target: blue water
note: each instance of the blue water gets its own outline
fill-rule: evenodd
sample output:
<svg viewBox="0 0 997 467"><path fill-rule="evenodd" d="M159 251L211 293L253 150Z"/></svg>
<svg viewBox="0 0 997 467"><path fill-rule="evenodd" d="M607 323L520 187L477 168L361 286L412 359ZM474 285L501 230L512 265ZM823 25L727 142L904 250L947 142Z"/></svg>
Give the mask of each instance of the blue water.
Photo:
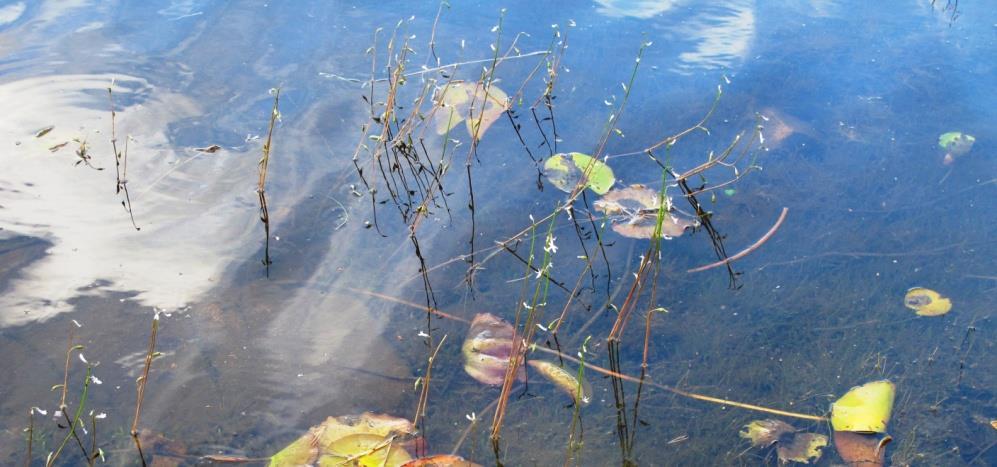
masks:
<svg viewBox="0 0 997 467"><path fill-rule="evenodd" d="M523 82L523 100L512 103L519 136L505 115L490 128L470 159L466 136L444 181L449 209L434 205L417 230L437 308L465 320L485 311L512 322L524 288L537 284L518 258L493 247L549 213L569 196L538 178L539 161L555 151L597 152L612 113L618 128L601 152L622 186L638 183L661 188L661 170L639 151L699 122L723 88L715 114L666 154L678 171L691 169L761 122L766 142L747 153L758 167L729 188L699 197L732 255L758 240L788 207L787 219L770 240L734 265L735 281L721 268L693 274L686 270L717 260L705 230L664 242L653 304L646 290L624 333L619 369L635 376L641 371L645 311L660 306L670 311L654 315L648 356L650 379L692 392L820 416L849 387L886 377L898 385L886 461L893 465L995 465L994 337L997 171L996 11L990 2L749 1L603 1L591 2L454 2L438 17L435 2L0 2L0 97L9 109L0 136L0 462L23 462L30 407L48 411L34 416L33 465L41 465L68 432L54 422L68 341L80 343L102 384L91 384L86 407L100 414L97 442L113 465L139 464L129 433L152 317L159 311L161 327L139 426L176 443L153 443L149 453L193 464L204 454L268 457L327 417L371 411L412 419L430 348L421 333L447 337L434 364L423 435L430 453L448 453L471 425L457 453L484 465L550 465L564 463L573 411L568 398L536 375L510 398L497 459L488 437L492 403L500 391L467 377L459 353L467 325L435 317L427 329L425 286L408 228L382 187L373 204L353 161L369 112L372 43L376 78L385 78L386 44L393 31L413 48L406 72L437 64L427 44L432 34L440 64L474 61L449 74L473 82L489 64L501 17L501 54L515 37L520 55L567 43L553 90L553 124L542 104L535 123L529 107L544 90L544 55L503 60L494 84L513 96ZM588 370L595 397L581 411L584 446L569 461L579 465L614 465L626 458L640 465L777 465L775 450L751 448L737 430L764 414L687 399L653 388L643 388L632 451L621 450L612 381ZM562 215L556 222L552 277L568 289L581 283L558 343L571 356L589 335L587 362L610 367L606 338L624 298L648 243L600 230L604 253L587 272L578 256L601 252L588 220L575 225ZM282 91L267 188L271 222L269 279L265 274L255 183L275 86ZM116 193L107 86L113 88L118 143L130 135L128 181L137 232ZM915 285L937 290L954 303L947 315L921 318L903 306L904 292ZM952 130L975 136L973 148L947 166L937 137ZM472 161L475 260L487 259L470 287L465 282L472 224L465 160ZM414 74L399 94L406 112L426 80L446 76ZM569 294L554 285L546 299L545 324L561 313ZM72 358L68 404L75 409L86 365ZM95 170L76 164L76 140L87 141ZM735 176L731 170L715 170L690 185L716 184ZM785 419L800 429L830 435L827 423ZM646 45L623 113L618 113L642 43ZM75 466L82 458L72 440L58 463ZM627 385L625 402L631 431L636 386ZM590 191L574 205L583 216L597 197ZM832 445L817 463L841 464ZM427 137L428 151L438 155L442 142ZM538 330L538 346L556 345ZM510 244L523 256L529 244ZM196 151L217 143L215 154Z"/></svg>

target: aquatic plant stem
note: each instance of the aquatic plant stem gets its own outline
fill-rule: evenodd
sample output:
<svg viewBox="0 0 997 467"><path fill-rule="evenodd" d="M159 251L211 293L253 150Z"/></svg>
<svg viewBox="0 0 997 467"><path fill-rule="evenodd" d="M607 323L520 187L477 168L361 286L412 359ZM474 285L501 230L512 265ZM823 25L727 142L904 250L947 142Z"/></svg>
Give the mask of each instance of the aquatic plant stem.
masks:
<svg viewBox="0 0 997 467"><path fill-rule="evenodd" d="M139 422L145 391L147 385L151 364L156 355L155 349L158 332L159 318L158 312L153 319L148 347L145 359L142 375L137 382L137 397L134 415L130 433L136 445L143 466L146 465L139 438L138 424Z"/></svg>
<svg viewBox="0 0 997 467"><path fill-rule="evenodd" d="M116 171L116 194L124 193L124 199L121 204L129 214L132 225L137 231L142 230L137 225L135 221L130 197L127 185L127 163L129 138L126 137L124 153L119 152L117 147L116 124L116 114L112 87L107 88L110 106L111 118L111 137L112 151L114 152Z"/></svg>
<svg viewBox="0 0 997 467"><path fill-rule="evenodd" d="M46 459L46 467L51 467L58 458L68 442L70 438L76 436L76 427L82 415L82 412L88 397L88 391L92 373L92 367L88 366L85 377L84 384L76 412L70 424L69 431L63 439L55 452L54 452ZM88 455L84 449L84 456ZM64 412L64 408L60 408Z"/></svg>
<svg viewBox="0 0 997 467"><path fill-rule="evenodd" d="M753 244L735 255L730 256L720 261L688 270L685 272L690 273L699 272L726 265L732 262L740 259L746 256L761 246L771 238L780 227L786 218L789 208L783 207L780 215L775 223L766 234Z"/></svg>
<svg viewBox="0 0 997 467"><path fill-rule="evenodd" d="M29 425L27 429L27 449L25 461L25 467L30 467L32 459L33 436L34 430L33 417L35 410L33 406L29 411Z"/></svg>
<svg viewBox="0 0 997 467"><path fill-rule="evenodd" d="M645 377L643 382L648 385L685 397L707 402L730 406L794 418L825 422L829 420L825 417L800 413L781 410L704 395L683 390L651 381ZM535 346L533 350L551 354L580 365L584 366L589 369L605 375L640 384L640 378L612 371L580 360L576 358L551 349Z"/></svg>
<svg viewBox="0 0 997 467"><path fill-rule="evenodd" d="M257 189L260 207L260 218L264 228L265 234L265 245L263 262L266 269L266 276L269 277L270 266L272 263L269 252L270 228L270 221L267 201L265 193L268 169L272 146L272 139L273 133L276 123L280 116L278 108L279 103L280 87L271 89L274 96L273 106L270 116L267 134L267 138L262 148L262 155L258 164L259 168L258 184Z"/></svg>

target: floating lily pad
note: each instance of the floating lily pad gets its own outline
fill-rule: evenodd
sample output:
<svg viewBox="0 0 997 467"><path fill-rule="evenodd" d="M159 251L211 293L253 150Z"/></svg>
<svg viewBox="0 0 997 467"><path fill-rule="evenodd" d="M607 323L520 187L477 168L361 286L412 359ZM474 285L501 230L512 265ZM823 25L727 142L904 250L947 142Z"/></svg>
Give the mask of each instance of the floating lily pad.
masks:
<svg viewBox="0 0 997 467"><path fill-rule="evenodd" d="M310 465L336 465L348 459L356 457L358 462L350 465L381 465L398 466L412 459L401 446L401 437L415 433L415 426L407 420L389 416L370 413L365 413L359 416L328 417L322 424L313 427L304 435L270 458L270 467Z"/></svg>
<svg viewBox="0 0 997 467"><path fill-rule="evenodd" d="M810 433L798 433L793 426L779 420L771 419L757 420L745 425L743 430L738 433L741 437L749 440L753 446L764 448L776 444L778 457L782 463L791 462L808 463L812 460L815 461L821 457L823 447L827 446L828 440L825 435Z"/></svg>
<svg viewBox="0 0 997 467"><path fill-rule="evenodd" d="M439 107L435 111L434 120L437 133L441 135L447 134L460 122L465 121L469 135L479 140L495 121L510 109L508 95L495 85L489 85L486 92L484 84L479 82L471 83L460 81L452 81L437 89L436 96L436 102Z"/></svg>
<svg viewBox="0 0 997 467"><path fill-rule="evenodd" d="M952 305L950 299L942 296L936 291L920 287L916 287L908 290L905 296L904 301L905 306L915 311L917 315L924 316L937 316L947 314L951 309Z"/></svg>
<svg viewBox="0 0 997 467"><path fill-rule="evenodd" d="M478 464L468 461L461 457L456 455L436 455L432 456L415 459L401 466L404 467L482 467Z"/></svg>
<svg viewBox="0 0 997 467"><path fill-rule="evenodd" d="M893 439L888 435L855 433L847 431L834 431L834 443L840 457L851 467L880 467L885 465L885 446Z"/></svg>
<svg viewBox="0 0 997 467"><path fill-rule="evenodd" d="M530 359L527 363L544 377L553 383L560 389L569 394L576 403L588 404L591 399L592 391L591 386L587 380L583 379L580 385L577 377L577 373L573 373L555 363L547 361Z"/></svg>
<svg viewBox="0 0 997 467"><path fill-rule="evenodd" d="M948 132L939 136L938 143L941 148L953 154L958 155L964 154L970 150L975 142L975 137L970 135L959 132Z"/></svg>
<svg viewBox="0 0 997 467"><path fill-rule="evenodd" d="M601 161L585 154L573 152L557 154L547 159L544 166L545 175L553 185L562 191L571 193L579 184L601 195L605 194L610 190L615 182L615 177L611 168Z"/></svg>
<svg viewBox="0 0 997 467"><path fill-rule="evenodd" d="M864 433L884 433L890 418L895 394L895 387L893 383L886 380L867 383L853 388L835 402L832 407L831 423L835 431L846 431Z"/></svg>
<svg viewBox="0 0 997 467"><path fill-rule="evenodd" d="M318 462L319 466L332 465L345 465L365 467L400 466L410 461L412 458L405 449L400 446L400 440L396 442L393 438L372 434L354 434L342 437L330 443L320 457Z"/></svg>
<svg viewBox="0 0 997 467"><path fill-rule="evenodd" d="M662 207L661 200L658 192L642 185L636 184L625 188L613 190L594 203L595 209L607 215L612 223L612 229L625 237L648 239L654 236L658 221L658 214ZM697 220L685 218L667 211L662 219L661 234L665 239L681 236L686 229L700 225ZM671 205L670 199L666 197L664 209L669 209Z"/></svg>
<svg viewBox="0 0 997 467"><path fill-rule="evenodd" d="M975 141L975 137L959 132L948 132L939 136L938 145L947 152L946 153L942 162L947 165L953 163L957 157L967 154L972 148Z"/></svg>
<svg viewBox="0 0 997 467"><path fill-rule="evenodd" d="M464 370L474 379L484 384L497 385L503 382L514 347L513 338L515 333L513 327L508 323L488 313L483 313L475 316L462 347L462 352L465 362ZM518 366L515 378L520 381L525 380L525 370L523 366ZM520 359L526 346L520 346Z"/></svg>

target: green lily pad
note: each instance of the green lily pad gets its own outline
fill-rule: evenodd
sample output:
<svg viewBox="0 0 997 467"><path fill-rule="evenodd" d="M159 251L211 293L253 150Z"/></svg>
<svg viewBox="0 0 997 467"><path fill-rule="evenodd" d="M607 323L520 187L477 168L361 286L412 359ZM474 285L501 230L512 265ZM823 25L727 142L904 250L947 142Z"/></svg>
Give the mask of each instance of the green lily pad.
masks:
<svg viewBox="0 0 997 467"><path fill-rule="evenodd" d="M615 177L611 168L601 161L582 153L574 152L557 154L546 160L544 167L545 173L549 181L560 190L571 193L579 184L601 195L606 194L615 183Z"/></svg>
<svg viewBox="0 0 997 467"><path fill-rule="evenodd" d="M401 441L394 438L413 434L416 428L409 420L369 412L358 416L329 417L322 423L311 428L301 437L270 458L270 467L278 467L308 465L338 465L346 459L356 457L362 459L370 458L370 462L351 465L380 465L398 466L412 459L400 445ZM383 444L383 449L373 449Z"/></svg>

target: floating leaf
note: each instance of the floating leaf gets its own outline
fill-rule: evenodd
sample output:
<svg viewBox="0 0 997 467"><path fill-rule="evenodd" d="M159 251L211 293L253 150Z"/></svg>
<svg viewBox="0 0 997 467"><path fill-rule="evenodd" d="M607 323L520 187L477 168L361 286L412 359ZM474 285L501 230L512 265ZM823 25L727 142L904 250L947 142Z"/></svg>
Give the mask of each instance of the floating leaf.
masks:
<svg viewBox="0 0 997 467"><path fill-rule="evenodd" d="M544 166L545 173L550 182L560 190L570 193L580 184L600 195L605 194L610 190L615 182L615 177L611 168L603 162L582 153L573 152L568 154L561 153L548 158Z"/></svg>
<svg viewBox="0 0 997 467"><path fill-rule="evenodd" d="M658 214L661 207L659 192L638 184L626 188L613 190L594 203L595 209L607 215L612 222L612 229L625 237L646 239L654 236L658 220ZM662 218L661 235L665 238L671 238L681 236L687 228L699 226L698 221L677 216L667 211ZM665 198L665 209L670 209L671 199Z"/></svg>
<svg viewBox="0 0 997 467"><path fill-rule="evenodd" d="M834 443L839 455L849 467L880 467L885 465L885 446L893 439L888 435L855 433L847 431L834 431Z"/></svg>
<svg viewBox="0 0 997 467"><path fill-rule="evenodd" d="M971 135L960 133L962 132L948 132L939 136L938 143L941 148L951 152L958 152L962 154L969 151L975 142L975 137Z"/></svg>
<svg viewBox="0 0 997 467"><path fill-rule="evenodd" d="M936 291L920 287L916 287L908 290L905 296L904 301L905 306L915 311L917 315L924 316L937 316L947 314L951 309L952 305L950 299L942 296Z"/></svg>
<svg viewBox="0 0 997 467"><path fill-rule="evenodd" d="M462 351L465 361L464 369L474 379L484 384L497 385L503 382L514 346L513 339L515 333L513 327L506 322L488 313L483 313L475 316L471 324L470 329L462 347ZM525 369L520 365L516 373L516 379L520 381L525 380ZM520 346L520 359L525 350L525 346Z"/></svg>
<svg viewBox="0 0 997 467"><path fill-rule="evenodd" d="M324 422L309 429L307 433L270 458L270 466L275 467L323 464L334 458L345 459L356 456L373 458L379 456L380 461L376 463L362 463L358 465L386 465L397 466L411 459L401 446L397 446L401 452L395 453L396 444L400 445L400 440L395 442L394 437L414 434L415 426L407 420L389 416L370 413L365 413L359 416L328 417ZM375 456L372 448L383 443L383 448L376 451L381 453ZM360 449L354 452L346 452L351 445ZM359 435L366 438L350 438ZM371 445L375 440L377 445ZM388 463L384 462L386 456Z"/></svg>
<svg viewBox="0 0 997 467"><path fill-rule="evenodd" d="M435 455L432 456L415 459L401 466L404 467L481 467L480 465L466 460L460 456L454 455Z"/></svg>
<svg viewBox="0 0 997 467"><path fill-rule="evenodd" d="M895 387L893 383L886 380L867 383L853 388L832 404L831 424L836 431L847 431L863 433L884 433L890 418L895 394Z"/></svg>
<svg viewBox="0 0 997 467"><path fill-rule="evenodd" d="M744 426L743 430L739 432L739 436L749 440L753 446L760 447L767 447L777 442L784 435L793 433L797 430L787 423L773 419L767 419L763 420L755 420Z"/></svg>
<svg viewBox="0 0 997 467"><path fill-rule="evenodd" d="M479 140L495 121L510 109L508 95L495 85L489 85L486 92L484 84L479 82L471 83L460 81L452 81L436 90L436 102L439 107L435 111L434 119L437 134L445 135L461 122L465 120L469 135Z"/></svg>
<svg viewBox="0 0 997 467"><path fill-rule="evenodd" d="M355 434L345 436L334 441L328 445L324 452L319 458L318 465L344 465L368 467L393 466L400 466L410 461L412 457L393 438L374 434Z"/></svg>
<svg viewBox="0 0 997 467"><path fill-rule="evenodd" d="M943 163L950 164L954 161L956 157L963 155L969 152L975 142L975 137L959 132L948 132L939 136L938 143L940 147L946 151Z"/></svg>
<svg viewBox="0 0 997 467"><path fill-rule="evenodd" d="M811 459L815 461L821 457L823 447L827 446L828 440L826 436L820 434L806 433L796 433L797 431L793 426L779 420L771 419L753 421L745 426L739 433L741 437L749 440L753 446L765 448L777 443L777 453L781 463L790 462L809 463Z"/></svg>
<svg viewBox="0 0 997 467"><path fill-rule="evenodd" d="M588 404L591 399L592 391L591 386L586 379L582 379L580 386L577 377L577 373L573 373L555 363L547 361L530 359L528 363L543 376L553 383L559 388L568 393L576 403ZM578 392L580 387L581 393Z"/></svg>

